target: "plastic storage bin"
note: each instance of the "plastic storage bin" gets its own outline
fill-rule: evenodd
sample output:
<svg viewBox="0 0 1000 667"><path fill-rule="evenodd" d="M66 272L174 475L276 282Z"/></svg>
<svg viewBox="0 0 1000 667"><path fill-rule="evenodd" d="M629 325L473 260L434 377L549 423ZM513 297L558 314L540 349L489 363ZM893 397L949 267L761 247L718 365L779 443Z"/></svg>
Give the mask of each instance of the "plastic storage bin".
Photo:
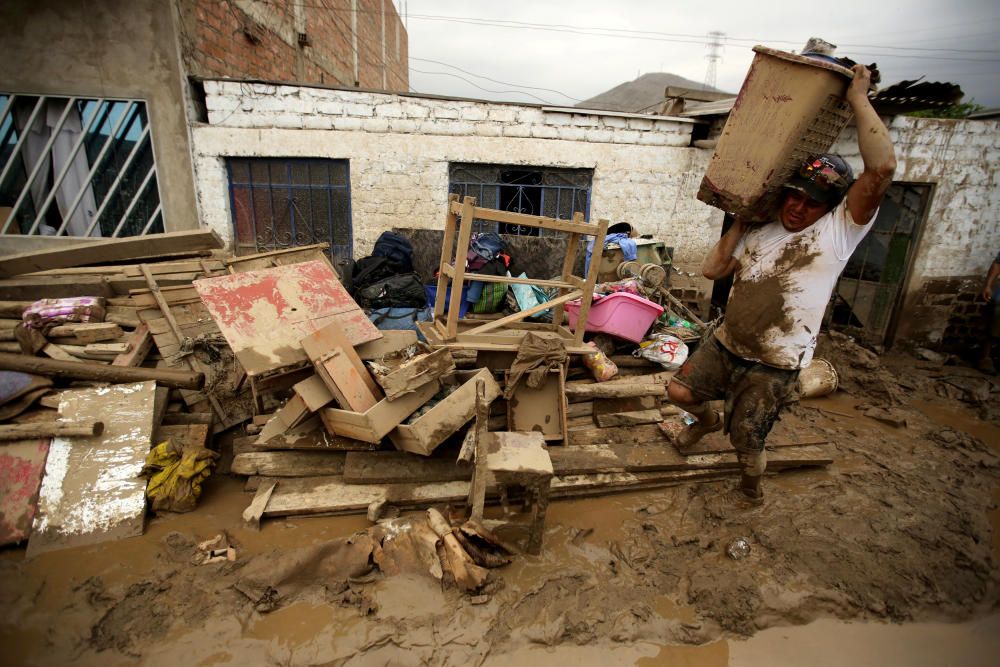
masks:
<svg viewBox="0 0 1000 667"><path fill-rule="evenodd" d="M646 299L632 294L619 292L599 297L595 296L588 314L585 331L606 333L636 343L641 341L653 323L664 311L663 307ZM580 308L580 301L572 301L564 304L570 328L575 330Z"/></svg>
<svg viewBox="0 0 1000 667"><path fill-rule="evenodd" d="M803 162L814 154L827 152L851 117L850 108L843 97L853 76L852 71L841 66L807 57L756 46L756 54L721 135L697 196L702 201L732 214L756 221L772 220L782 185Z"/></svg>

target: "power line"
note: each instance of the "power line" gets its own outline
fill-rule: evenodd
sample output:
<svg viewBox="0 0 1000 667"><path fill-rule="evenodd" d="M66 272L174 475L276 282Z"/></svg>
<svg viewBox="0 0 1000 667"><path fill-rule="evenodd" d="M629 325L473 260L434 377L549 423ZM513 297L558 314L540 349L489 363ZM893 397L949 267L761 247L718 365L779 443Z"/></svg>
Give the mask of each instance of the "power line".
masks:
<svg viewBox="0 0 1000 667"><path fill-rule="evenodd" d="M543 91L555 93L574 101L579 102L583 100L572 96L557 90L548 88L531 86L520 84L501 81L486 76L473 73L453 65L440 61L430 59L414 57L408 58L412 61L427 62L451 68L468 75L503 85L512 86L522 89Z"/></svg>
<svg viewBox="0 0 1000 667"><path fill-rule="evenodd" d="M555 106L554 102L543 99L531 93L518 90L494 90L485 88L470 80L458 75L446 72L437 72L420 70L410 67L411 71L423 74L448 76L459 79L483 91L498 94L519 94L531 97L543 104Z"/></svg>

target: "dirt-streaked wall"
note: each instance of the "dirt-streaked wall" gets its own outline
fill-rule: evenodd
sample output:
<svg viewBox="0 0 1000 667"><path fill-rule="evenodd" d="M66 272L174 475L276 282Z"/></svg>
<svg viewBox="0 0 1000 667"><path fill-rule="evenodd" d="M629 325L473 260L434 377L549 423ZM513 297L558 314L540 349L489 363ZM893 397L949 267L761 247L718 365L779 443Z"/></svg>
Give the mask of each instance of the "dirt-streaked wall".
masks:
<svg viewBox="0 0 1000 667"><path fill-rule="evenodd" d="M3 47L4 57L0 59L0 90L13 93L141 99L147 103L166 232L198 228L183 82L171 3L160 0L103 0L94 3L75 0L8 0L0 4L0 25L4 25Z"/></svg>

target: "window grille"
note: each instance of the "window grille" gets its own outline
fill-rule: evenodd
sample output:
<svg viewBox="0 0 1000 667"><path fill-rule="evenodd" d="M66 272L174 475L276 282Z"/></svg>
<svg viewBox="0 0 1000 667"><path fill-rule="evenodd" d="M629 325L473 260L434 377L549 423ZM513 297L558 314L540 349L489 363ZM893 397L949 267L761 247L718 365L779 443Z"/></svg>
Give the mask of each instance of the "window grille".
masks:
<svg viewBox="0 0 1000 667"><path fill-rule="evenodd" d="M130 236L163 232L163 218L146 105L143 101L100 98L40 96L0 93L0 233L108 237Z"/></svg>
<svg viewBox="0 0 1000 667"><path fill-rule="evenodd" d="M227 166L237 254L249 254L296 246L327 242L332 255L341 258L352 258L353 238L351 220L349 163L345 160L266 158L228 158Z"/></svg>
<svg viewBox="0 0 1000 667"><path fill-rule="evenodd" d="M449 192L477 198L477 206L568 220L577 212L582 212L588 221L593 170L527 166L488 165L452 163L449 172ZM527 235L539 235L540 229L500 223L476 221L475 231L493 231L504 234ZM552 234L547 230L541 230L542 235Z"/></svg>

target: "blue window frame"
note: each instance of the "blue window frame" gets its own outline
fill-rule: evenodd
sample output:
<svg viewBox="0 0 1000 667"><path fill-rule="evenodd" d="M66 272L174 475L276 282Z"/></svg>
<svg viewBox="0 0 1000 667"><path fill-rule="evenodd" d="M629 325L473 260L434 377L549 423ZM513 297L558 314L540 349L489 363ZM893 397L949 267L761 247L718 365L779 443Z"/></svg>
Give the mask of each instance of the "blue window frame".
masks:
<svg viewBox="0 0 1000 667"><path fill-rule="evenodd" d="M351 217L349 164L347 160L270 158L228 158L227 163L231 206L235 235L236 254L248 254L324 242L329 243L332 257L351 258L353 253L353 239Z"/></svg>
<svg viewBox="0 0 1000 667"><path fill-rule="evenodd" d="M462 197L471 196L477 198L477 206L562 219L571 219L576 212L581 212L589 221L592 176L593 170L546 167L481 164L451 163L449 171L449 191ZM475 231L493 231L504 234L529 235L547 235L552 232L532 227L477 221Z"/></svg>

